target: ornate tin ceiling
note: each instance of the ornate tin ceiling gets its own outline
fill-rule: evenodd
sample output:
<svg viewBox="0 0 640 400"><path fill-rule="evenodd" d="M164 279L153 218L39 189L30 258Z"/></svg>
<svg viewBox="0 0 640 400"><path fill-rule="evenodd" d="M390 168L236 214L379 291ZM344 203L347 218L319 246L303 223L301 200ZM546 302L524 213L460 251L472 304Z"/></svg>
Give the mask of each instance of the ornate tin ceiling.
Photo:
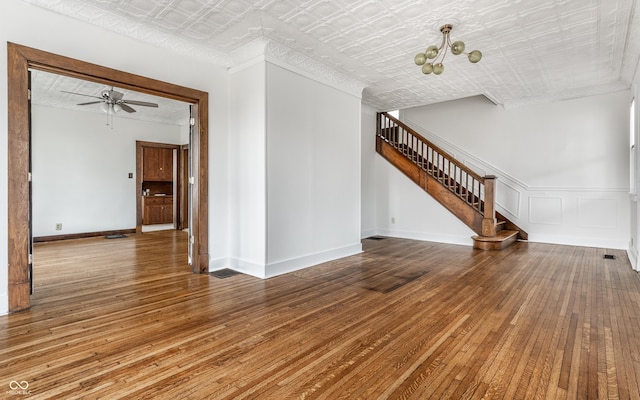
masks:
<svg viewBox="0 0 640 400"><path fill-rule="evenodd" d="M32 80L32 103L87 112L105 113L100 104L78 105L81 103L98 101L102 91L112 89L109 86L41 71L33 70L31 74ZM121 111L117 114L119 118L127 118L151 121L173 125L189 125L189 104L182 102L135 92L119 88L112 88L125 95L122 97L126 100L135 100L159 104L158 108L130 105L136 110L135 114ZM79 93L72 94L66 92Z"/></svg>
<svg viewBox="0 0 640 400"><path fill-rule="evenodd" d="M311 65L320 65L335 74L362 83L364 101L380 111L434 103L476 95L485 95L493 102L507 107L579 97L628 89L636 71L640 54L640 35L635 0L295 0L23 0L36 5L87 21L138 39L158 44L178 52L186 52L228 67L236 66L243 49L260 39L297 52ZM414 55L442 39L438 28L445 23L453 24L452 40L463 40L469 49L480 49L484 58L477 64L470 64L464 57L446 56L444 73L440 76L423 75L413 61Z"/></svg>

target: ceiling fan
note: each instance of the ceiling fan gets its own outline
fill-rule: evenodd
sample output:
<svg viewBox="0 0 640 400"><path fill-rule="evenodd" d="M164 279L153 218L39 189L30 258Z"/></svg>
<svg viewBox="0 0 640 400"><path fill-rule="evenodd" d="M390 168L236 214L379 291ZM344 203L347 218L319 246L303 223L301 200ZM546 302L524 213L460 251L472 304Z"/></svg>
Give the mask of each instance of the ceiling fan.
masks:
<svg viewBox="0 0 640 400"><path fill-rule="evenodd" d="M102 103L102 107L105 112L112 111L116 113L121 110L132 114L137 111L129 105L134 105L157 108L158 104L149 102L133 100L125 100L123 93L116 91L112 87L111 89L102 91L100 96L89 95L85 94L66 91L61 92L77 95L99 99L99 100L76 104L81 106L85 105L98 104Z"/></svg>

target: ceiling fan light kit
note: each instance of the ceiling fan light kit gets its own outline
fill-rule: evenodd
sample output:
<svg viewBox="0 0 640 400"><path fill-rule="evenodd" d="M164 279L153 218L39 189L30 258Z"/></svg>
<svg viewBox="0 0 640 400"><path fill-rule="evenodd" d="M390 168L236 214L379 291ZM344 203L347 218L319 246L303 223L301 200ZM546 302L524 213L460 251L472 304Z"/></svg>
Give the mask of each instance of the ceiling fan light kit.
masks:
<svg viewBox="0 0 640 400"><path fill-rule="evenodd" d="M442 42L439 47L432 45L428 46L424 53L419 53L414 57L414 61L418 66L422 66L422 72L425 74L431 74L440 75L444 70L444 66L443 62L448 49L455 55L466 54L470 63L476 63L480 61L482 57L482 53L477 49L465 54L465 46L464 42L460 41L451 42L450 35L452 28L452 24L445 24L439 29L442 33Z"/></svg>

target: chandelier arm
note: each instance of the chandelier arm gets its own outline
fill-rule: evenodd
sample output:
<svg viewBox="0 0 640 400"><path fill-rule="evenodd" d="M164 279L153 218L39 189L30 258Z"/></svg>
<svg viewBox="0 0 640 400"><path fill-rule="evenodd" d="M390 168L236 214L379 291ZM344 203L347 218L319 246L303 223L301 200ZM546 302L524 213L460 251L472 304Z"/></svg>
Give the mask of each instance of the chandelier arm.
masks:
<svg viewBox="0 0 640 400"><path fill-rule="evenodd" d="M447 34L443 32L442 42L438 48L438 53L436 57L434 58L433 63L434 65L439 62L442 63L443 60L446 53L446 47L447 43L446 40Z"/></svg>
<svg viewBox="0 0 640 400"><path fill-rule="evenodd" d="M442 61L441 59L440 63L443 63L446 56L448 47L445 47L444 51L443 52Z"/></svg>
<svg viewBox="0 0 640 400"><path fill-rule="evenodd" d="M443 36L441 44L438 49L438 54L444 47L445 49L446 41L446 36L448 36L444 33L443 32Z"/></svg>

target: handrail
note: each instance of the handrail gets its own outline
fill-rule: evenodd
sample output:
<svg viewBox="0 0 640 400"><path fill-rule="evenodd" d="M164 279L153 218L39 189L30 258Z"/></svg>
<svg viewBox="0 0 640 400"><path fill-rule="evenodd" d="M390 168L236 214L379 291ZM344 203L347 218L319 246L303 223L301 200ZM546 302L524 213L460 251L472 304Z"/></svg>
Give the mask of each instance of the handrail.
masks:
<svg viewBox="0 0 640 400"><path fill-rule="evenodd" d="M474 177L478 180L484 182L484 178L469 168L465 165L459 162L451 155L446 151L442 149L438 146L434 144L417 132L410 127L386 112L378 113L379 117L382 115L385 116L392 121L397 125L410 133L421 141L427 144L431 148L435 150L440 154L445 155L449 159L455 161L458 166L463 170ZM378 128L380 128L380 117L378 119Z"/></svg>
<svg viewBox="0 0 640 400"><path fill-rule="evenodd" d="M495 176L482 177L448 153L394 117L385 112L378 113L377 122L377 136L392 146L456 196L483 216L483 235L490 236L495 235Z"/></svg>

